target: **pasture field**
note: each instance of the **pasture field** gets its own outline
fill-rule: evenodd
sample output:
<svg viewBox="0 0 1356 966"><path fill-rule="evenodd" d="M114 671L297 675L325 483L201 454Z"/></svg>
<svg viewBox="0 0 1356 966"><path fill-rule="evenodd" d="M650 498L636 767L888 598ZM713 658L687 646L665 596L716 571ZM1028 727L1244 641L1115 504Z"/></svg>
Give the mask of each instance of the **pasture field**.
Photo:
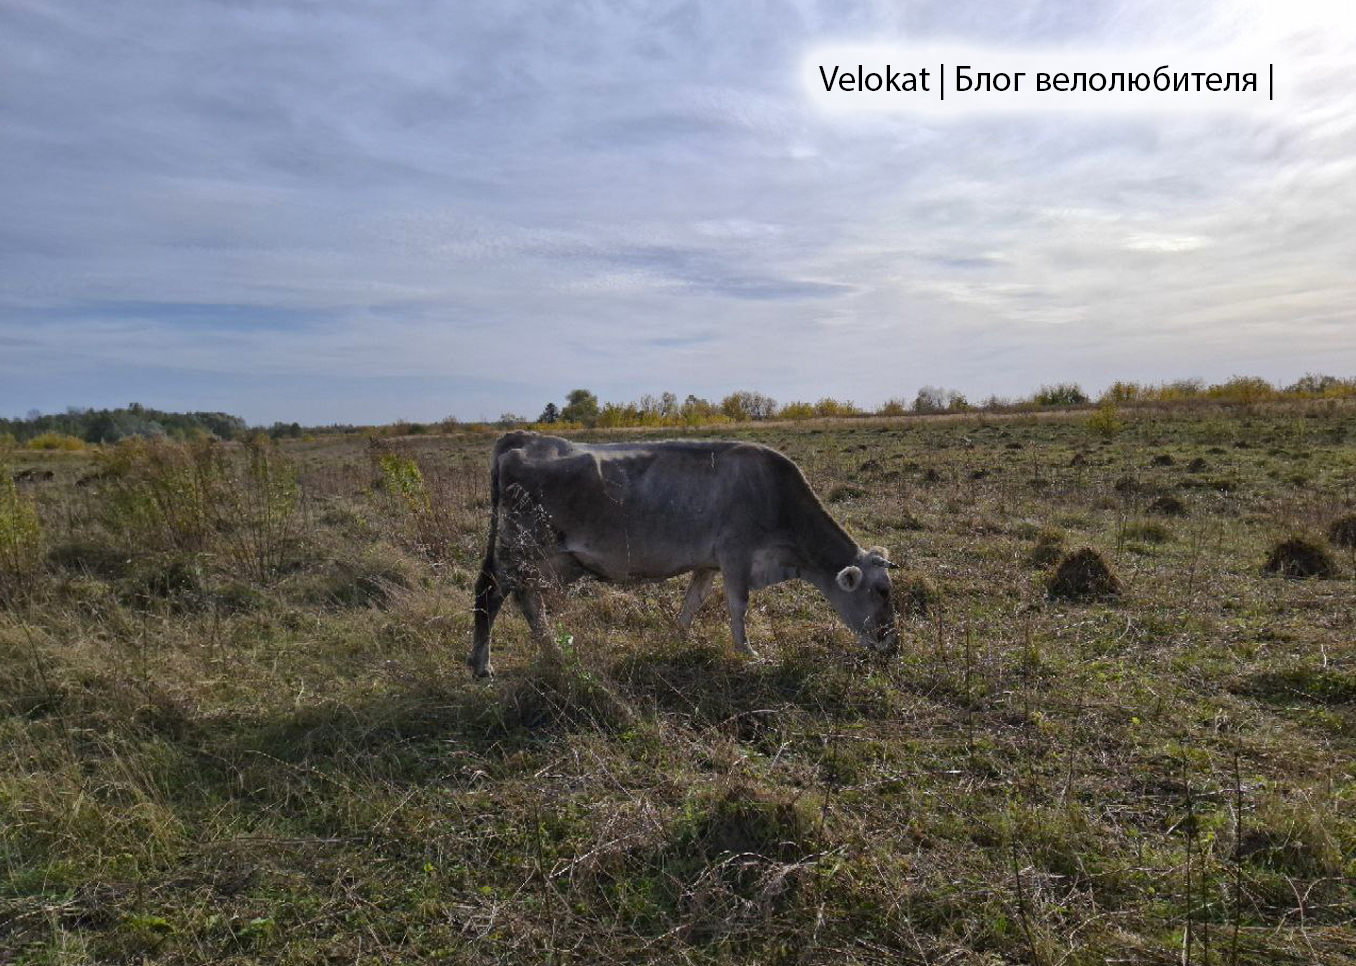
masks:
<svg viewBox="0 0 1356 966"><path fill-rule="evenodd" d="M1356 406L1330 402L1046 415L871 419L749 425L671 435L744 437L777 447L798 461L828 508L863 545L884 544L896 561L903 649L893 660L863 654L814 589L796 582L754 594L749 625L756 661L733 654L719 592L684 642L675 628L684 582L621 588L583 583L552 603L564 661L542 660L512 604L497 623L491 682L468 677L471 591L487 535L489 435L320 439L273 448L136 446L111 453L10 453L10 518L35 504L42 533L17 537L0 617L0 963L1033 963L1356 963L1356 551L1333 524L1356 511ZM1120 595L1079 601L1049 596L1047 580L1062 555L1092 547L1119 578ZM1291 580L1263 570L1275 543L1298 534L1329 576Z"/></svg>

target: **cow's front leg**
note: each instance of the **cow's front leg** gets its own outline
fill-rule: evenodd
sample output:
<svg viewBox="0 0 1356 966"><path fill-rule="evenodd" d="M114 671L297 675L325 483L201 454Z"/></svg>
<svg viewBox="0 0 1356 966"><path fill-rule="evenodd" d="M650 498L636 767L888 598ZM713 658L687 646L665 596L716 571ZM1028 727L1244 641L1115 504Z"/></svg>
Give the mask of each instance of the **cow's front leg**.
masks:
<svg viewBox="0 0 1356 966"><path fill-rule="evenodd" d="M723 574L731 630L736 650L748 656L756 656L756 653L747 641L745 619L748 606L749 585L747 577L740 575L733 575L726 570Z"/></svg>
<svg viewBox="0 0 1356 966"><path fill-rule="evenodd" d="M712 570L696 570L694 574L677 621L685 638L688 634L696 615L708 597L711 591L716 571Z"/></svg>

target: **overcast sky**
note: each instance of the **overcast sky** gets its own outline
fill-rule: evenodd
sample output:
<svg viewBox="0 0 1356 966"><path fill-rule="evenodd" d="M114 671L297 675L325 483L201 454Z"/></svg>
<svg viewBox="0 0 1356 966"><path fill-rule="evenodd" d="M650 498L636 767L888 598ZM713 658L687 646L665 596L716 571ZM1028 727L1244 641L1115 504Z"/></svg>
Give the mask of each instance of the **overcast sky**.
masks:
<svg viewBox="0 0 1356 966"><path fill-rule="evenodd" d="M981 396L1024 393L1044 382L1075 379L1094 391L1116 378L1149 380L1251 373L1286 382L1310 370L1356 376L1356 29L1344 3L1185 4L1104 0L856 3L602 2L251 2L0 0L0 414L128 403L236 412L253 421L362 422L535 413L578 385L618 401L661 390L715 396L746 387L786 400L837 396L870 406L934 383ZM1282 95L1272 112L1166 117L856 115L828 110L808 96L801 64L818 45L864 41L1076 48L1251 43L1275 62Z"/></svg>

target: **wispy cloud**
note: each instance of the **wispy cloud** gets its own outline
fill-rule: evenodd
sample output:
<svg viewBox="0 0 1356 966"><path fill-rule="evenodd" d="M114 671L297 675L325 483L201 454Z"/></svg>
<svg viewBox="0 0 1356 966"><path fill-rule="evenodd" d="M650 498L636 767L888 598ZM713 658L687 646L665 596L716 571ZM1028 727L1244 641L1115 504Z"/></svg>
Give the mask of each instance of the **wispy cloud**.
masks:
<svg viewBox="0 0 1356 966"><path fill-rule="evenodd" d="M529 412L581 384L612 398L665 389L706 393L751 386L788 398L832 395L872 402L940 382L977 394L1018 391L1054 378L1160 378L1253 371L1285 379L1312 368L1356 372L1356 240L1348 218L1356 203L1356 29L1340 4L1077 2L741 5L681 1L625 10L566 4L515 10L511 5L143 3L111 6L95 18L72 0L13 1L0 11L0 412L126 402L234 409L253 419L364 420ZM1035 117L999 120L831 116L806 99L797 71L805 51L820 43L865 41L1057 47L1257 45L1277 67L1280 109L1262 116L1139 118Z"/></svg>

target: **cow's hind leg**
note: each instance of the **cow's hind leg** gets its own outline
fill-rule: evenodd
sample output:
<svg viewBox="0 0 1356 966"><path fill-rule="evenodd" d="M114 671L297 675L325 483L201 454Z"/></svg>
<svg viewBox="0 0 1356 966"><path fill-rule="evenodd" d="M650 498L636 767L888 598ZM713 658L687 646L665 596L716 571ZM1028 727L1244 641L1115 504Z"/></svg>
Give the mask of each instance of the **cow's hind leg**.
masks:
<svg viewBox="0 0 1356 966"><path fill-rule="evenodd" d="M560 658L560 651L548 627L543 594L540 587L527 583L515 590L514 597L529 625L532 637L538 647L542 657L551 662L558 662Z"/></svg>
<svg viewBox="0 0 1356 966"><path fill-rule="evenodd" d="M696 615L710 594L716 570L699 570L694 572L692 581L688 589L678 619L679 626L684 637L688 634Z"/></svg>
<svg viewBox="0 0 1356 966"><path fill-rule="evenodd" d="M486 561L475 585L473 646L467 657L467 663L475 677L483 677L492 673L489 664L491 631L497 615L503 603L505 594L501 577L492 563Z"/></svg>

